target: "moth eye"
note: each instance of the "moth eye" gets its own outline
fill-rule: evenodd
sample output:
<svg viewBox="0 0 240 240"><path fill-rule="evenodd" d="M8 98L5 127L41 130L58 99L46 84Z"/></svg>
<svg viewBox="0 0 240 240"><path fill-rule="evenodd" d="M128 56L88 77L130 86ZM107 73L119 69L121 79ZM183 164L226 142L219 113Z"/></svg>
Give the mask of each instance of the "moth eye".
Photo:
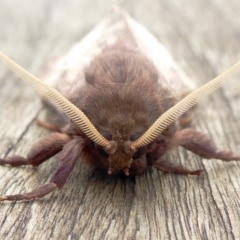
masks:
<svg viewBox="0 0 240 240"><path fill-rule="evenodd" d="M112 135L107 131L101 130L98 132L100 132L102 136L106 138L107 140L111 141L112 139Z"/></svg>
<svg viewBox="0 0 240 240"><path fill-rule="evenodd" d="M99 154L101 156L105 158L108 158L109 156L107 152L105 151L103 147L95 143L94 146L95 144L95 148ZM112 135L107 131L103 130L99 130L100 134L109 141L113 140L112 139Z"/></svg>
<svg viewBox="0 0 240 240"><path fill-rule="evenodd" d="M138 139L142 134L141 132L137 132L131 136L130 139L132 141L134 141Z"/></svg>
<svg viewBox="0 0 240 240"><path fill-rule="evenodd" d="M95 147L97 151L99 154L100 155L105 158L108 158L109 157L108 153L104 150L102 146L95 144Z"/></svg>
<svg viewBox="0 0 240 240"><path fill-rule="evenodd" d="M147 147L145 146L141 147L137 150L138 151L134 153L132 157L133 159L134 160L141 157L142 156L146 153Z"/></svg>

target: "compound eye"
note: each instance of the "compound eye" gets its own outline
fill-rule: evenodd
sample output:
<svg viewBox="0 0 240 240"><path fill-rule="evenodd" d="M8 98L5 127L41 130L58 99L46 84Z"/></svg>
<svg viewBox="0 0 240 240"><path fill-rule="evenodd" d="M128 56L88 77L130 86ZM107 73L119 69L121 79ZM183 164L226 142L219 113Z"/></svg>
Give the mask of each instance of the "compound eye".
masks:
<svg viewBox="0 0 240 240"><path fill-rule="evenodd" d="M134 160L138 158L139 158L146 153L147 149L147 148L145 145L144 147L140 147L133 155L132 157L133 159Z"/></svg>
<svg viewBox="0 0 240 240"><path fill-rule="evenodd" d="M103 147L95 143L95 148L100 155L105 158L108 158L109 156L107 152L105 151ZM99 131L101 135L102 133L102 136L106 138L106 139L110 141L112 140L112 136L108 131L100 130L101 131Z"/></svg>
<svg viewBox="0 0 240 240"><path fill-rule="evenodd" d="M139 132L137 132L131 136L130 139L132 142L138 139L143 133Z"/></svg>
<svg viewBox="0 0 240 240"><path fill-rule="evenodd" d="M146 153L147 147L145 146L138 148L136 152L134 153L132 157L133 157L134 160L140 157ZM132 142L138 139L143 133L141 132L137 132L131 136L130 139Z"/></svg>
<svg viewBox="0 0 240 240"><path fill-rule="evenodd" d="M132 157L133 159L134 160L139 158L145 154L147 149L147 147L145 146L138 148L138 150L134 153Z"/></svg>
<svg viewBox="0 0 240 240"><path fill-rule="evenodd" d="M100 155L105 158L108 158L109 156L107 152L103 149L103 147L97 144L95 144L95 148Z"/></svg>
<svg viewBox="0 0 240 240"><path fill-rule="evenodd" d="M107 140L111 141L112 140L112 136L108 131L102 130L100 131L99 131L101 135L107 139Z"/></svg>

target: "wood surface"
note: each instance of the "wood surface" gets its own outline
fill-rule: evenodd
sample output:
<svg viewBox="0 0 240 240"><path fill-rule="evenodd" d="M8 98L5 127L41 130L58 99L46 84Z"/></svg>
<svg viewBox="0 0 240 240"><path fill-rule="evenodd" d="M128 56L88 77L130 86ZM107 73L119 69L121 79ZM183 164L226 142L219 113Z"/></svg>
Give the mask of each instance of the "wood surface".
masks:
<svg viewBox="0 0 240 240"><path fill-rule="evenodd" d="M205 173L199 177L169 174L164 174L154 169L134 178L109 177L99 172L92 172L83 162L79 161L64 188L49 195L42 199L28 202L0 202L0 239L10 240L47 239L177 239L240 239L240 162L225 163L218 160L205 160L180 148L168 154L167 158L177 164L182 164L192 169L206 169ZM113 4L118 4L159 39L168 49L179 64L198 86L208 81L225 70L240 59L240 0L234 0L181 0L105 1L80 0L58 1L40 0L36 1L26 0L0 0L0 49L26 69L37 76L41 75L48 61L66 53L75 42L79 40L105 17ZM14 154L26 155L32 144L48 134L48 131L37 126L34 121L38 118L44 119L46 112L39 98L34 91L11 73L0 62L0 151L1 157ZM240 73L238 77L231 79L219 90L204 100L190 112L193 118L192 127L206 133L212 137L220 148L229 149L240 155ZM14 194L30 190L48 181L58 165L54 157L36 169L29 167L14 168L7 166L0 166L0 194Z"/></svg>

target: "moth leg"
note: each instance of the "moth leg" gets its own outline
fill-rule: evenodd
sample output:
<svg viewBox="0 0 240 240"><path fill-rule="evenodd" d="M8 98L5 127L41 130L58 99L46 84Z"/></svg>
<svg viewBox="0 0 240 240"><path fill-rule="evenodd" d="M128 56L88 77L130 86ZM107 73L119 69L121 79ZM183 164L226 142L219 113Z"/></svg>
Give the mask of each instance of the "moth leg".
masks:
<svg viewBox="0 0 240 240"><path fill-rule="evenodd" d="M188 128L177 132L174 136L173 141L173 145L178 145L182 146L188 150L204 158L209 159L214 158L219 159L225 161L232 161L236 160L238 161L240 160L240 156L236 156L235 154L230 151L221 151L217 150L215 144L212 139L211 139L206 135L195 130L190 128Z"/></svg>
<svg viewBox="0 0 240 240"><path fill-rule="evenodd" d="M61 128L60 128L57 126L48 122L39 120L38 118L36 121L37 126L38 125L39 126L47 129L54 132L61 132Z"/></svg>
<svg viewBox="0 0 240 240"><path fill-rule="evenodd" d="M41 198L48 194L57 188L60 189L63 187L73 168L80 154L82 149L82 145L83 141L82 140L78 138L79 139L74 139L69 142L64 146L62 151L59 157L60 164L57 169L55 173L51 179L50 182L39 187L38 187L30 192L25 193L21 194L12 195L4 196L0 196L0 201L4 201L7 200L11 201L28 200L39 198Z"/></svg>
<svg viewBox="0 0 240 240"><path fill-rule="evenodd" d="M70 141L70 137L65 134L57 133L53 133L42 139L32 147L26 158L19 156L12 156L5 158L7 159L1 159L0 157L0 165L8 164L12 166L26 165L30 165L37 166L60 151L61 151L64 145L69 141Z"/></svg>
<svg viewBox="0 0 240 240"><path fill-rule="evenodd" d="M159 170L165 173L173 173L177 174L192 175L200 175L203 170L191 170L187 169L180 165L176 166L175 166L170 162L165 160L161 160L159 161L155 161L157 162L153 163L153 166Z"/></svg>
<svg viewBox="0 0 240 240"><path fill-rule="evenodd" d="M50 183L43 185L37 188L30 192L21 194L12 195L4 196L0 196L0 202L5 200L12 201L29 200L37 198L41 198L43 197L57 188L57 185L54 183Z"/></svg>
<svg viewBox="0 0 240 240"><path fill-rule="evenodd" d="M171 162L164 160L161 159L167 149L167 147L166 143L163 139L159 139L157 142L156 147L152 152L147 154L147 158L148 164L149 166L153 166L157 169L165 173L185 174L186 176L187 174L194 175L198 175L203 171L201 170L194 170L194 171L187 169L182 166L178 165L179 166L174 166Z"/></svg>
<svg viewBox="0 0 240 240"><path fill-rule="evenodd" d="M180 128L184 128L182 127L189 125L192 121L192 117L186 116L184 116L179 119L179 124Z"/></svg>

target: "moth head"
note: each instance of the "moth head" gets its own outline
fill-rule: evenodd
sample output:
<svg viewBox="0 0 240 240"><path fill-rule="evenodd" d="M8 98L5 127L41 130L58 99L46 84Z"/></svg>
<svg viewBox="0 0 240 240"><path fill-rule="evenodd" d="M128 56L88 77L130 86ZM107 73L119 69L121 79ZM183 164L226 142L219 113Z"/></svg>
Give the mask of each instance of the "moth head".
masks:
<svg viewBox="0 0 240 240"><path fill-rule="evenodd" d="M132 147L131 146L131 142L129 141L120 140L118 141L112 140L111 143L110 147L109 147L104 150L108 153L109 157L108 156L109 165L108 174L111 175L115 170L119 170L124 172L127 177L129 174L129 170L131 166L131 164L133 160L133 155L136 151L136 149Z"/></svg>
<svg viewBox="0 0 240 240"><path fill-rule="evenodd" d="M222 85L224 81L228 79L240 69L240 62L237 63L225 72L187 96L159 117L147 131L139 138L133 141L123 137L125 135L118 136L117 132L114 133L111 140L106 139L93 125L84 113L53 88L49 86L22 68L2 53L0 51L0 59L20 78L34 87L37 92L42 96L46 98L62 110L92 141L104 148L109 155L109 173L112 173L116 169L123 170L126 175L129 175L129 170L134 154L142 147L147 145L156 139L167 127L204 97L210 94Z"/></svg>
<svg viewBox="0 0 240 240"><path fill-rule="evenodd" d="M147 147L141 147L137 149L132 146L133 141L139 138L143 134L145 129L139 126L130 114L126 113L118 113L113 116L110 116L106 123L104 129L99 130L101 135L109 141L109 145L105 147L95 144L95 147L100 155L105 158L108 162L108 173L109 175L115 172L123 171L128 177L132 162L142 156L146 151Z"/></svg>

